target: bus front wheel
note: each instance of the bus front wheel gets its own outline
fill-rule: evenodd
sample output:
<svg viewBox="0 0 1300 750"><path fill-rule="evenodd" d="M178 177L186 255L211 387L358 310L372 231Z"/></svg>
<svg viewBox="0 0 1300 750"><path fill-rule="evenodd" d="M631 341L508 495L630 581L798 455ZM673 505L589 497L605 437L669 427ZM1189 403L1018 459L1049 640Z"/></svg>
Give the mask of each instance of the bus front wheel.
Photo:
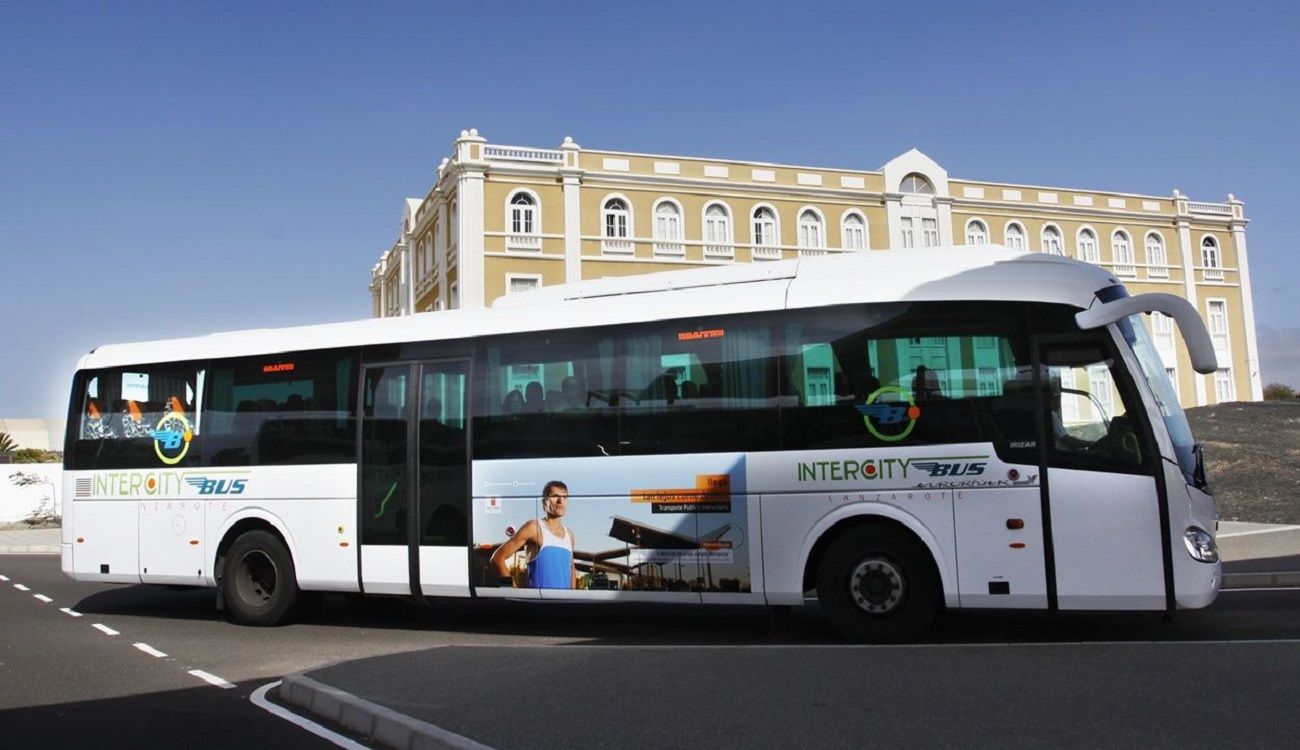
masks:
<svg viewBox="0 0 1300 750"><path fill-rule="evenodd" d="M850 529L832 541L822 558L817 577L818 599L833 628L846 639L857 642L895 642L911 640L921 635L933 622L938 610L939 587L928 550L913 535L893 527L872 525Z"/></svg>
<svg viewBox="0 0 1300 750"><path fill-rule="evenodd" d="M244 533L237 538L227 553L224 574L221 582L225 604L233 619L240 624L256 626L273 626L285 622L296 610L300 597L292 558L282 542L274 535L264 530L253 530Z"/></svg>

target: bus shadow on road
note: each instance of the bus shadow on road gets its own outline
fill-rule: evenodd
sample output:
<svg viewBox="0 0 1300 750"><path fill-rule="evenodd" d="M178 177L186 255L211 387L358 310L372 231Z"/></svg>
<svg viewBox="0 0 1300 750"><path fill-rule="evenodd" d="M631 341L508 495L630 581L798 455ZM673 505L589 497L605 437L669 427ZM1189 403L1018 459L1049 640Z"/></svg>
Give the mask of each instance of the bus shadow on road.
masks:
<svg viewBox="0 0 1300 750"><path fill-rule="evenodd" d="M381 629L422 632L449 642L499 642L503 639L542 639L548 643L651 645L842 644L814 602L790 608L628 603L573 604L483 600L417 600L413 598L327 594L301 613L294 623L283 627ZM917 645L1153 641L1300 639L1300 590L1227 592L1209 609L1172 613L1068 613L964 610L944 612L932 628L916 641ZM113 615L172 620L226 622L225 614L217 610L215 591L134 585L98 592L82 599L75 608L84 614Z"/></svg>

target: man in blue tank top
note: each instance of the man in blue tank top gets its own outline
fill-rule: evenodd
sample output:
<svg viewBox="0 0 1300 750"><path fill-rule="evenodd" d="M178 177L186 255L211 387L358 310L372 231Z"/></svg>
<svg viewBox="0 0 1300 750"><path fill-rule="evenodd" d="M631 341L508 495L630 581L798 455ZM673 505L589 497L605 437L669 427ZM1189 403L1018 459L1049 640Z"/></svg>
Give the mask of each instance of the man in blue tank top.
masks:
<svg viewBox="0 0 1300 750"><path fill-rule="evenodd" d="M552 480L545 485L542 495L542 508L544 516L541 520L528 520L518 532L499 547L492 556L491 560L502 586L514 586L508 562L519 550L526 547L530 558L527 564L528 586L532 588L571 589L577 587L577 576L574 562L575 536L563 523L562 518L566 512L569 492L566 483Z"/></svg>

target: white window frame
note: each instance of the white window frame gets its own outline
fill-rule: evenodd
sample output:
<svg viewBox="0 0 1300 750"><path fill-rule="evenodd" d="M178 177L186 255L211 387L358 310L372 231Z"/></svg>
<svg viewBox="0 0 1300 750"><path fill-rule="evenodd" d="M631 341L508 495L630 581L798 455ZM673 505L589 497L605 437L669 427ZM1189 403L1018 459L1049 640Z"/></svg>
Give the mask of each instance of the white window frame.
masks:
<svg viewBox="0 0 1300 750"><path fill-rule="evenodd" d="M902 242L902 247L908 249L916 247L916 223L913 217L909 216L904 216L900 218L900 235Z"/></svg>
<svg viewBox="0 0 1300 750"><path fill-rule="evenodd" d="M923 247L938 247L940 244L940 236L937 216L926 216L921 218L921 234Z"/></svg>
<svg viewBox="0 0 1300 750"><path fill-rule="evenodd" d="M1076 231L1076 258L1081 261L1096 265L1100 264L1101 260L1096 231L1090 225L1083 225Z"/></svg>
<svg viewBox="0 0 1300 750"><path fill-rule="evenodd" d="M1222 248L1217 238L1209 233L1201 236L1200 244L1203 279L1207 281L1220 281L1224 280L1223 265L1223 257ZM1207 239L1211 244L1207 245Z"/></svg>
<svg viewBox="0 0 1300 750"><path fill-rule="evenodd" d="M526 188L517 188L507 195L505 205L506 250L513 251L540 252L542 231L541 222L541 201L536 192ZM526 196L532 203L515 205L514 200L520 196ZM516 211L524 225L519 232L515 230Z"/></svg>
<svg viewBox="0 0 1300 750"><path fill-rule="evenodd" d="M1145 262L1147 266L1147 278L1168 278L1169 274L1167 245L1162 234L1155 230L1148 230L1144 237ZM1154 237L1156 244L1151 244Z"/></svg>
<svg viewBox="0 0 1300 750"><path fill-rule="evenodd" d="M1040 248L1043 253L1060 256L1064 256L1063 241L1063 234L1059 226L1053 223L1045 223L1040 232ZM1049 230L1054 231L1056 242L1054 250L1048 247L1047 239Z"/></svg>
<svg viewBox="0 0 1300 750"><path fill-rule="evenodd" d="M542 288L543 284L543 278L541 274L507 273L505 276L506 280L505 295L520 293ZM531 281L536 283L533 289L514 291L512 287L515 281Z"/></svg>
<svg viewBox="0 0 1300 750"><path fill-rule="evenodd" d="M451 282L449 286L449 309L459 309L459 301L458 282Z"/></svg>
<svg viewBox="0 0 1300 750"><path fill-rule="evenodd" d="M906 194L913 195L936 196L936 189L933 182L927 175L919 172L910 172L900 180L899 187L899 192ZM918 182L923 186L921 189L914 189Z"/></svg>
<svg viewBox="0 0 1300 750"><path fill-rule="evenodd" d="M601 201L601 219L600 230L602 241L602 253L608 255L632 255L635 251L634 205L625 195L615 193L604 196ZM624 209L609 209L609 204L616 200L622 202ZM616 229L615 233L610 235L611 218L613 218ZM623 220L620 228L618 220L620 216ZM621 228L621 234L616 230Z"/></svg>
<svg viewBox="0 0 1300 750"><path fill-rule="evenodd" d="M656 200L652 207L653 235L653 251L655 255L681 257L685 255L684 230L684 209L678 201L672 198L665 197ZM661 214L660 209L669 205L674 211Z"/></svg>
<svg viewBox="0 0 1300 750"><path fill-rule="evenodd" d="M1210 335L1216 355L1222 355L1221 358L1231 362L1231 351L1230 322L1226 298L1206 298L1206 328Z"/></svg>
<svg viewBox="0 0 1300 750"><path fill-rule="evenodd" d="M965 239L967 245L983 245L988 243L988 224L978 217L973 217L966 222L965 229Z"/></svg>
<svg viewBox="0 0 1300 750"><path fill-rule="evenodd" d="M779 212L769 204L761 203L755 205L750 212L750 227L753 259L781 259L780 239L781 233ZM758 215L765 209L771 213L770 227L772 236L769 241L765 241L760 237ZM765 221L764 226L768 225Z"/></svg>
<svg viewBox="0 0 1300 750"><path fill-rule="evenodd" d="M1232 375L1232 369L1230 368L1219 368L1214 374L1214 380L1215 392L1217 403L1224 403L1236 400L1235 385Z"/></svg>
<svg viewBox="0 0 1300 750"><path fill-rule="evenodd" d="M1112 262L1116 274L1122 276L1136 276L1136 260L1132 237L1123 227L1114 229L1111 235Z"/></svg>
<svg viewBox="0 0 1300 750"><path fill-rule="evenodd" d="M798 223L797 244L802 255L824 255L826 247L826 223L822 212L814 206L802 206L796 214Z"/></svg>
<svg viewBox="0 0 1300 750"><path fill-rule="evenodd" d="M706 203L702 208L701 215L703 250L704 258L727 259L734 259L734 233L733 214L729 205L723 201L715 200ZM722 218L710 217L709 212L713 207L721 210Z"/></svg>
<svg viewBox="0 0 1300 750"><path fill-rule="evenodd" d="M865 215L862 211L855 209L847 209L841 216L841 248L846 251L864 251L870 248L869 237L869 225ZM854 218L860 223L856 226L850 226L849 221Z"/></svg>
<svg viewBox="0 0 1300 750"><path fill-rule="evenodd" d="M1012 220L1007 222L1004 226L1004 243L1009 249L1027 250L1027 245L1026 239L1027 235L1024 225L1020 222ZM1019 235L1015 243L1012 242L1012 237L1011 230L1013 226L1019 231Z"/></svg>

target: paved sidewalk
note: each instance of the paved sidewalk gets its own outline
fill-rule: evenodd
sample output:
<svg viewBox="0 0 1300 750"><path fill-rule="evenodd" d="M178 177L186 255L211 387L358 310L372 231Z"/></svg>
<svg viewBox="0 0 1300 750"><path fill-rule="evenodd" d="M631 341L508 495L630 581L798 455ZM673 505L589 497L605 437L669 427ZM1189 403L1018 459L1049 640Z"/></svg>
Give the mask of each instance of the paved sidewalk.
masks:
<svg viewBox="0 0 1300 750"><path fill-rule="evenodd" d="M61 536L62 530L58 528L48 528L44 529L30 529L0 530L0 554L60 554Z"/></svg>

